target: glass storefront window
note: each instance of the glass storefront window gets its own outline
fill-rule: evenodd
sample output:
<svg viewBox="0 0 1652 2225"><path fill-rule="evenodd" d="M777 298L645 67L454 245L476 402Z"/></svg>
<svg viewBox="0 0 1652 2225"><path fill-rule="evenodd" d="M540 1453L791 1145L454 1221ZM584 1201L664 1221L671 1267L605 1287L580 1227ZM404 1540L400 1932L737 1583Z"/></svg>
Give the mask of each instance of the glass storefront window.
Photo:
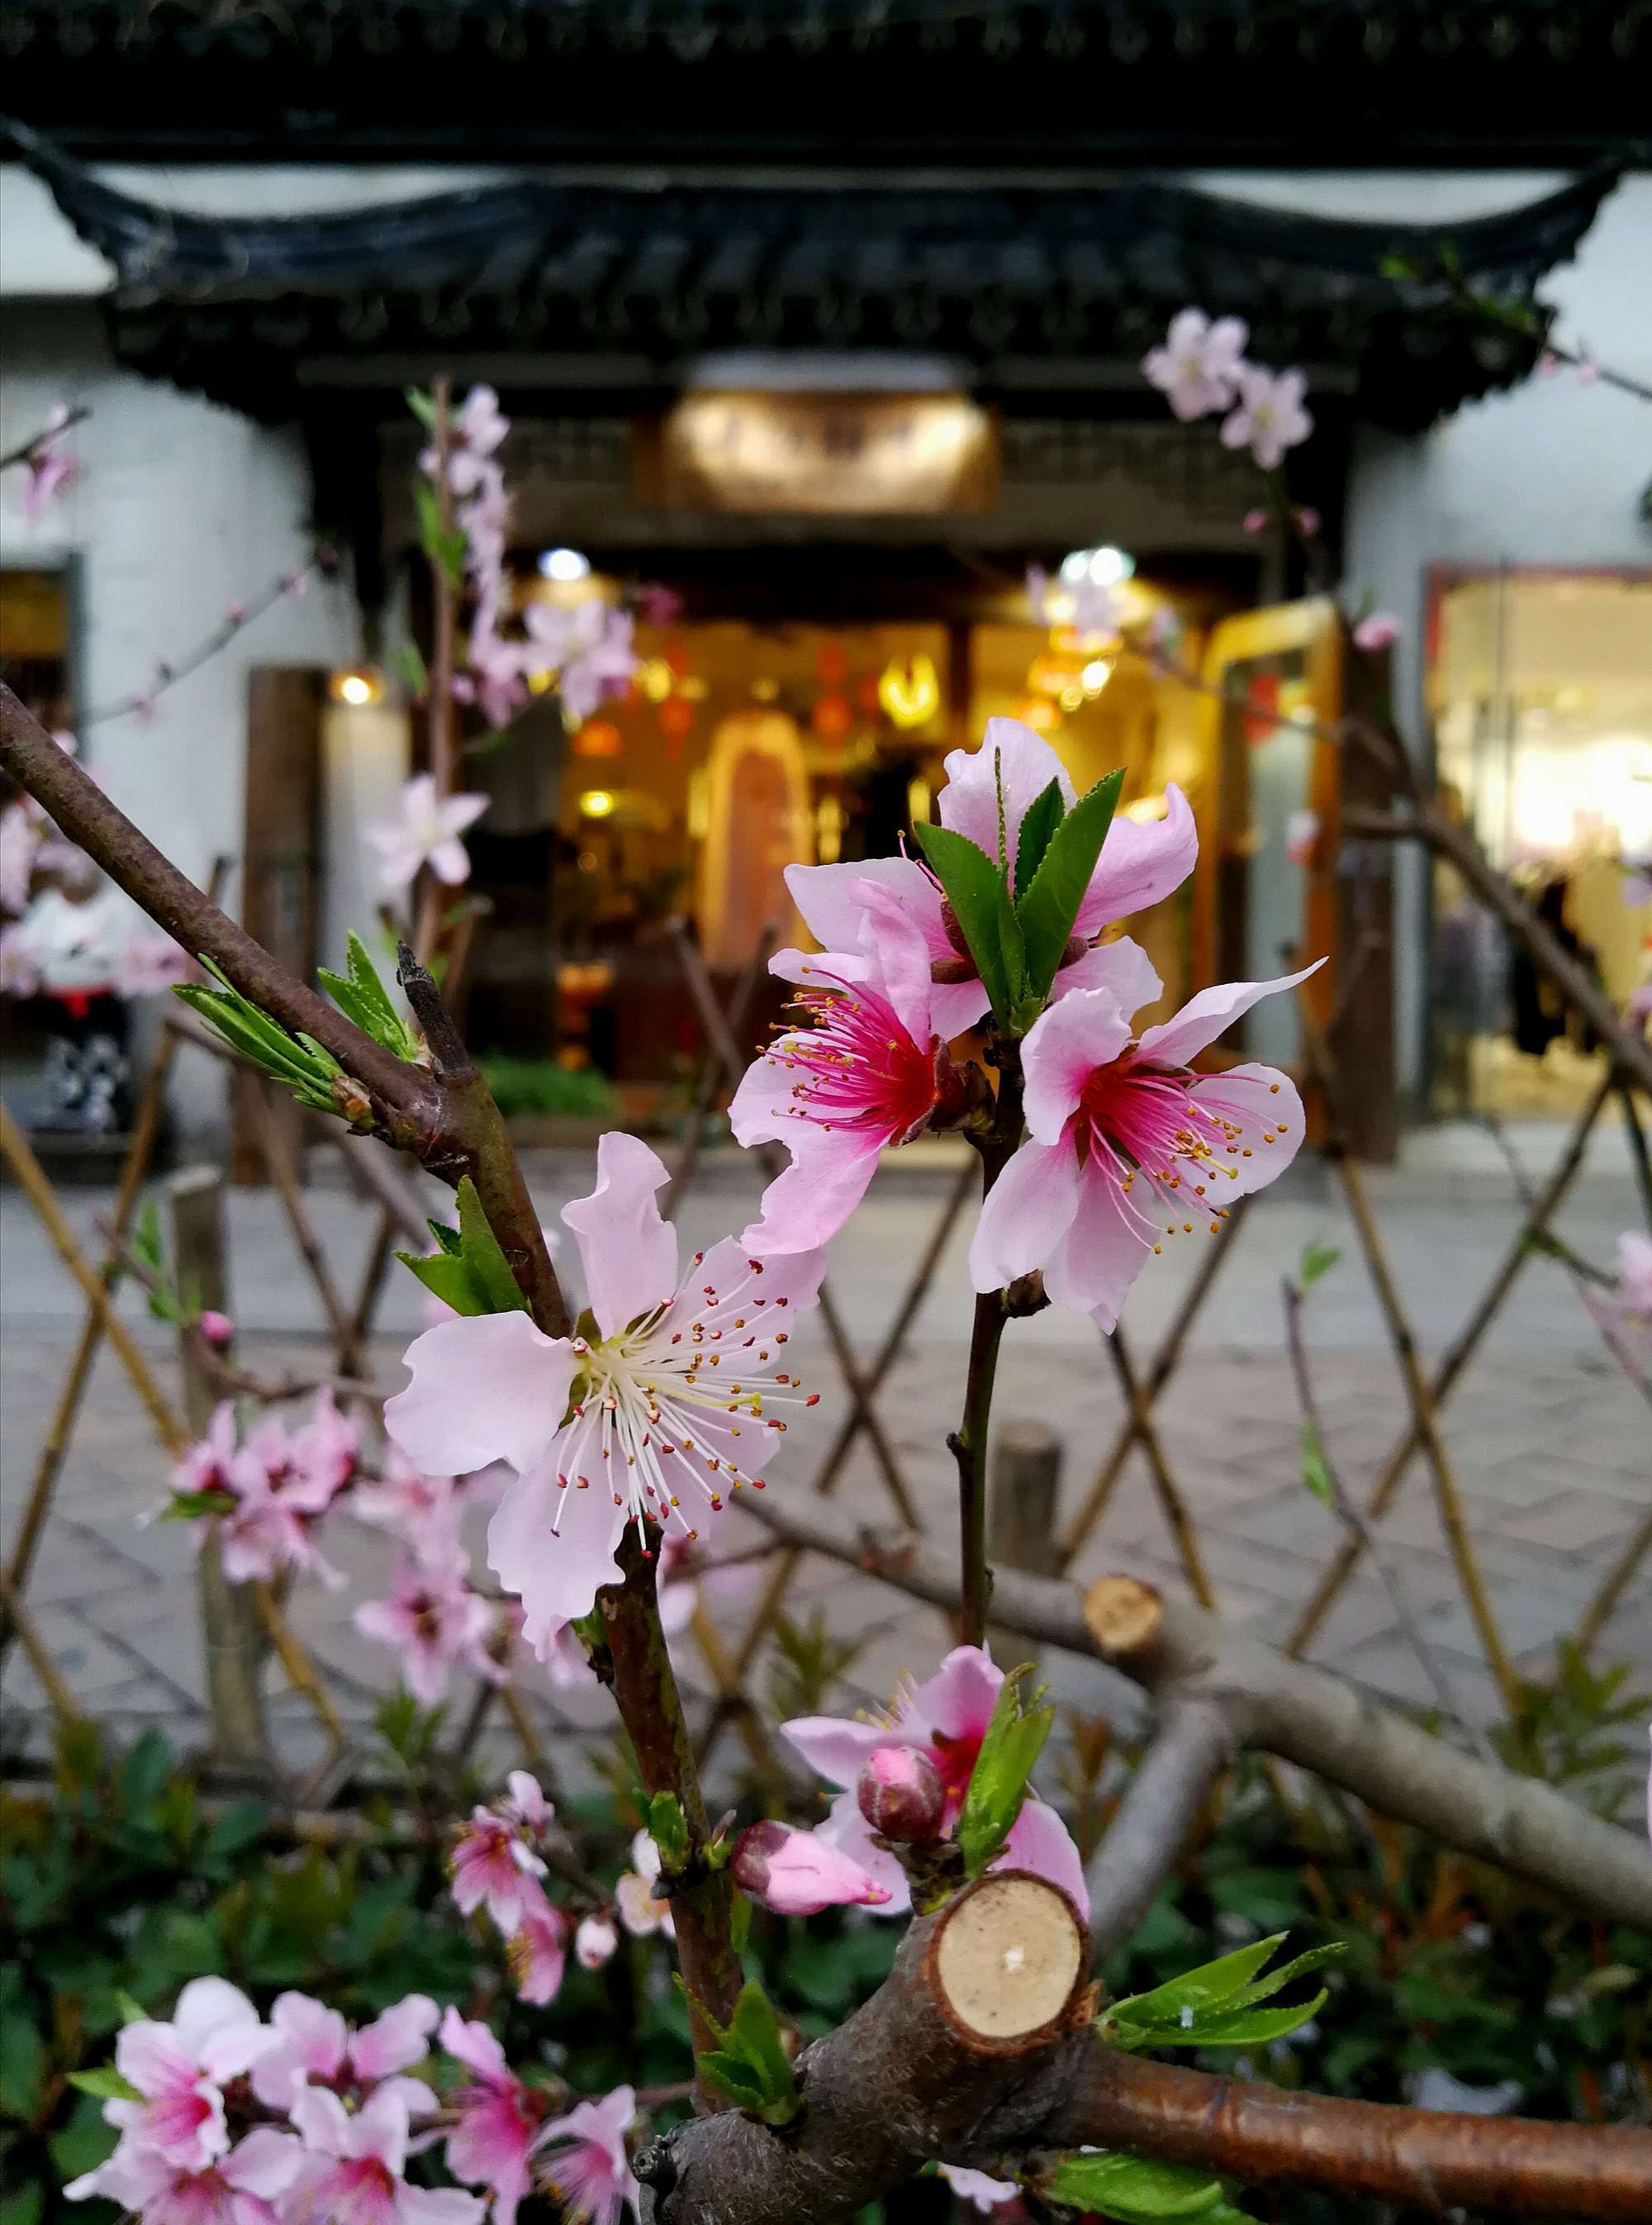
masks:
<svg viewBox="0 0 1652 2225"><path fill-rule="evenodd" d="M1446 802L1461 812L1489 858L1522 886L1555 930L1622 1006L1652 967L1652 903L1640 901L1634 867L1652 857L1652 574L1510 571L1444 580L1434 600L1428 681L1440 779ZM1440 1112L1565 1113L1580 1102L1597 1078L1598 1054L1575 1017L1568 1017L1522 955L1510 949L1447 866L1434 874L1431 1005L1433 1101Z"/></svg>

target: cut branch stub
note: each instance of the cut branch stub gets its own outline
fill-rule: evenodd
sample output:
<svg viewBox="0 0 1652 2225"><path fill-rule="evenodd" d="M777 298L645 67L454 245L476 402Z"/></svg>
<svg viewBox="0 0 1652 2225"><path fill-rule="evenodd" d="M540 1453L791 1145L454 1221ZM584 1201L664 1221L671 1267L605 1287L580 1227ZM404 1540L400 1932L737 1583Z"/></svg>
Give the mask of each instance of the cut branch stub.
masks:
<svg viewBox="0 0 1652 2225"><path fill-rule="evenodd" d="M938 2007L958 2040L973 2054L1023 2054L1059 2037L1088 1961L1087 1933L1067 1897L1033 1873L1012 1871L985 1874L953 1900L927 1945L926 1975Z"/></svg>
<svg viewBox="0 0 1652 2225"><path fill-rule="evenodd" d="M1127 1575L1117 1574L1099 1577L1085 1594L1084 1620L1103 1656L1121 1661L1142 1653L1159 1634L1163 1620L1163 1603L1155 1588Z"/></svg>

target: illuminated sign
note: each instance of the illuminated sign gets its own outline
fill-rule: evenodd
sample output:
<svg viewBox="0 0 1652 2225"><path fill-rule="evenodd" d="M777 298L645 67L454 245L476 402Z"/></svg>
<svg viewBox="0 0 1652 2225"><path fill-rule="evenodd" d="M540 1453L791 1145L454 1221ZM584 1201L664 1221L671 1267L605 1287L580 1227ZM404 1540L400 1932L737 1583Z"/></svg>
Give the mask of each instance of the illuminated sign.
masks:
<svg viewBox="0 0 1652 2225"><path fill-rule="evenodd" d="M935 515L988 509L997 498L999 469L998 431L993 415L961 395L813 394L728 390L690 393L660 419L636 428L636 472L639 498L669 509L831 516Z"/></svg>

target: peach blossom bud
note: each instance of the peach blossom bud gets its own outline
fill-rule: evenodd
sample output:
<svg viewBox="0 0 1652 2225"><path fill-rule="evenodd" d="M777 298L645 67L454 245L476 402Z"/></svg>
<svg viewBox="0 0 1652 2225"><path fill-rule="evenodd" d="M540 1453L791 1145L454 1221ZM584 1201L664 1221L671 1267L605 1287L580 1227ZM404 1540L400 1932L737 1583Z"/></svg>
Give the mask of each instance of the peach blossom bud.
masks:
<svg viewBox="0 0 1652 2225"><path fill-rule="evenodd" d="M591 1971L601 1968L611 1957L618 1946L618 1934L615 1926L606 1917L588 1914L579 1924L575 1933L575 1955L581 1965Z"/></svg>
<svg viewBox="0 0 1652 2225"><path fill-rule="evenodd" d="M928 1754L914 1747L891 1746L876 1749L864 1766L858 1783L857 1797L862 1815L876 1831L893 1841L916 1842L930 1840L940 1835L946 1800L942 1778Z"/></svg>
<svg viewBox="0 0 1652 2225"><path fill-rule="evenodd" d="M202 1338L217 1351L228 1347L234 1336L234 1325L231 1318L220 1311L210 1309L201 1312L197 1325Z"/></svg>
<svg viewBox="0 0 1652 2225"><path fill-rule="evenodd" d="M750 1827L738 1840L730 1865L731 1878L743 1892L775 1913L808 1916L835 1905L877 1905L890 1899L889 1892L850 1854L815 1834L770 1820Z"/></svg>

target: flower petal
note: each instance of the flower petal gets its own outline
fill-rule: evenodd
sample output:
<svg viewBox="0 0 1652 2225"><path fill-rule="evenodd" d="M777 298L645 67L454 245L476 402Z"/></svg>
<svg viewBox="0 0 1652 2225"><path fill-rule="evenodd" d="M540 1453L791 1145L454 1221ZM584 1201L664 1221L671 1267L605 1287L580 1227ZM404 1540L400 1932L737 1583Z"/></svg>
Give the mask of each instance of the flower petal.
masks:
<svg viewBox="0 0 1652 2225"><path fill-rule="evenodd" d="M812 1252L826 1245L840 1231L863 1198L878 1164L882 1138L874 1132L826 1129L819 1123L793 1119L782 1139L794 1148L793 1163L766 1187L761 1202L759 1218L744 1231L739 1241L756 1256Z"/></svg>
<svg viewBox="0 0 1652 2225"><path fill-rule="evenodd" d="M1125 1295L1152 1251L1151 1226L1123 1195L1117 1172L1093 1157L1085 1169L1083 1191L1073 1225L1063 1245L1045 1268L1045 1287L1052 1301L1071 1310L1088 1314L1104 1332L1111 1333Z"/></svg>
<svg viewBox="0 0 1652 2225"><path fill-rule="evenodd" d="M436 2002L423 1994L413 1994L384 2010L377 2019L358 2032L348 2048L351 2063L359 2078L377 2081L421 2063L428 2051L428 2038L436 2027L440 2014Z"/></svg>
<svg viewBox="0 0 1652 2225"><path fill-rule="evenodd" d="M1079 1206L1083 1179L1075 1149L1068 1143L1043 1144L1029 1139L1018 1148L984 1199L968 1256L972 1286L978 1291L995 1290L1043 1265L1065 1238Z"/></svg>
<svg viewBox="0 0 1652 2225"><path fill-rule="evenodd" d="M1090 1904L1080 1854L1061 1817L1054 1809L1035 1797L1028 1797L1006 1838L1003 1850L991 1867L1020 1868L1033 1872L1067 1893L1084 1921L1089 1921Z"/></svg>
<svg viewBox="0 0 1652 2225"><path fill-rule="evenodd" d="M898 1741L886 1727L827 1716L795 1718L781 1725L782 1733L807 1765L829 1784L852 1791L867 1759L880 1746Z"/></svg>
<svg viewBox="0 0 1652 2225"><path fill-rule="evenodd" d="M1197 823L1184 793L1173 783L1166 785L1167 813L1165 818L1144 822L1117 815L1109 827L1098 863L1077 916L1074 931L1087 939L1109 923L1149 908L1175 891L1193 870L1198 854Z"/></svg>
<svg viewBox="0 0 1652 2225"><path fill-rule="evenodd" d="M894 1727L899 1735L929 1744L938 1737L949 1741L979 1740L988 1726L1004 1677L984 1648L963 1645L950 1651L934 1676L908 1692L894 1710ZM893 1743L886 1733L878 1742Z"/></svg>
<svg viewBox="0 0 1652 2225"><path fill-rule="evenodd" d="M1218 1159L1235 1171L1219 1190L1219 1202L1247 1195L1265 1187L1291 1163L1305 1136L1305 1114L1298 1092L1287 1075L1265 1065L1249 1064L1194 1082L1188 1093L1192 1099L1232 1124L1238 1132L1230 1149L1225 1146L1218 1151Z"/></svg>
<svg viewBox="0 0 1652 2225"><path fill-rule="evenodd" d="M1065 806L1070 808L1077 798L1073 784L1055 751L1031 729L1018 720L1003 717L988 719L981 747L973 751L953 751L944 760L947 783L938 798L941 824L973 842L995 861L998 854L998 782L1001 775L1004 805L1007 863L1012 876L1020 827L1027 810L1052 779L1057 780Z"/></svg>
<svg viewBox="0 0 1652 2225"><path fill-rule="evenodd" d="M870 1828L860 1810L855 1792L848 1790L832 1803L826 1818L815 1828L814 1836L851 1858L889 1896L887 1901L868 1904L870 1912L882 1918L907 1914L910 1907L910 1886L897 1858L875 1844Z"/></svg>
<svg viewBox="0 0 1652 2225"><path fill-rule="evenodd" d="M1051 993L1053 1000L1061 998L1077 991L1105 990L1111 992L1126 1017L1159 999L1163 986L1145 952L1130 937L1121 937L1087 947L1080 956L1058 971Z"/></svg>
<svg viewBox="0 0 1652 2225"><path fill-rule="evenodd" d="M946 941L940 925L940 895L934 884L915 859L899 856L813 866L795 865L785 868L785 882L806 927L825 953L856 953L864 907L856 891L856 883L870 880L886 887L889 894L922 922L933 916L934 931Z"/></svg>
<svg viewBox="0 0 1652 2225"><path fill-rule="evenodd" d="M1116 995L1108 988L1078 990L1048 1006L1031 1028L1022 1045L1025 1116L1031 1136L1043 1144L1057 1144L1092 1072L1117 1059L1130 1041L1130 1024Z"/></svg>
<svg viewBox="0 0 1652 2225"><path fill-rule="evenodd" d="M1168 1021L1145 1030L1139 1041L1139 1051L1143 1061L1166 1068L1185 1067L1225 1031L1229 1025L1265 997L1291 990L1328 962L1323 959L1294 974L1263 982L1240 982L1218 985L1199 992Z"/></svg>
<svg viewBox="0 0 1652 2225"><path fill-rule="evenodd" d="M412 1378L409 1385L385 1403L386 1431L400 1451L421 1472L434 1476L468 1474L501 1459L521 1471L539 1463L562 1425L576 1365L569 1340L548 1338L522 1312L454 1318L421 1334L403 1356Z"/></svg>
<svg viewBox="0 0 1652 2225"><path fill-rule="evenodd" d="M504 1587L521 1599L524 1613L523 1638L542 1660L548 1657L560 1626L590 1613L598 1588L622 1579L614 1555L626 1519L600 1471L581 1485L576 1473L565 1490L558 1480L558 1457L571 1458L560 1440L547 1459L509 1485L488 1527L488 1558ZM570 1430L568 1441L582 1443Z"/></svg>
<svg viewBox="0 0 1652 2225"><path fill-rule="evenodd" d="M661 1218L655 1194L670 1177L661 1160L646 1144L623 1132L608 1132L598 1139L597 1187L589 1195L565 1205L561 1217L578 1241L592 1308L604 1336L615 1335L630 1322L659 1308L677 1284L677 1241L674 1229Z"/></svg>

